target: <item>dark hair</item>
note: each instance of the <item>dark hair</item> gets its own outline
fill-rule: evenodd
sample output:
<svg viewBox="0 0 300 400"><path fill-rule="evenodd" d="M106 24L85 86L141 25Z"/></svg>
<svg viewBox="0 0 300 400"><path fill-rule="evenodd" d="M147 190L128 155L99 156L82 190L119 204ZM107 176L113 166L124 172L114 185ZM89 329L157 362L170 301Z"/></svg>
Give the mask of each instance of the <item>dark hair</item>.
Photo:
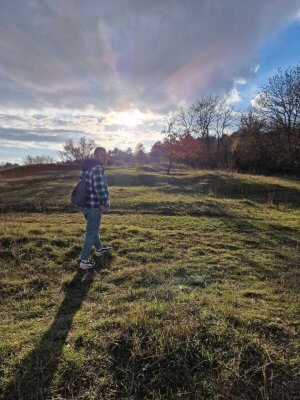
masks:
<svg viewBox="0 0 300 400"><path fill-rule="evenodd" d="M106 153L106 149L103 147L96 147L94 151L94 155L95 155L101 151L105 151Z"/></svg>

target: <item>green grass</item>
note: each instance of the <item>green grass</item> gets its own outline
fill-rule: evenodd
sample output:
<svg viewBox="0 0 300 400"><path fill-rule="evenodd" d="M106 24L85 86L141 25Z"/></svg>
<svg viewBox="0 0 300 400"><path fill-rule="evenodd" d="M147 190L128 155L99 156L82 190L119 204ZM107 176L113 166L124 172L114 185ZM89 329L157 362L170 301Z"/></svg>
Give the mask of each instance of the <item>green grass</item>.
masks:
<svg viewBox="0 0 300 400"><path fill-rule="evenodd" d="M219 399L226 400L255 399L288 399L299 386L299 307L300 183L296 180L271 177L231 174L219 171L177 171L169 178L161 172L111 168L108 172L113 213L103 215L101 233L105 244L111 244L114 249L112 257L100 258L97 269L87 273L79 272L77 266L85 227L83 215L73 212L69 204L70 192L79 174L75 171L44 172L31 176L3 178L0 182L0 205L3 210L0 220L0 321L0 392L3 399L125 399Z"/></svg>

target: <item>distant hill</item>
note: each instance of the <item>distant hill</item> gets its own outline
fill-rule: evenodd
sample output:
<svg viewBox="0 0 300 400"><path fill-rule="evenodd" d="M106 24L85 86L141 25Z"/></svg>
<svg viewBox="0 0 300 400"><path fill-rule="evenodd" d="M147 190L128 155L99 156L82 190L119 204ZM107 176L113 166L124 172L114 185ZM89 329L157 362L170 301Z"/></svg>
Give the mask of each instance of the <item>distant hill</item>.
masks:
<svg viewBox="0 0 300 400"><path fill-rule="evenodd" d="M3 170L17 167L20 165L16 163L12 163L6 162L8 163L0 163L0 170Z"/></svg>
<svg viewBox="0 0 300 400"><path fill-rule="evenodd" d="M12 165L7 167L7 164L3 165L0 169L0 173L2 177L12 178L15 177L22 177L38 175L40 172L53 171L63 171L76 170L80 169L79 164L71 163L73 164L61 164L57 163L49 164L43 164L25 165L21 166L17 164L13 164L7 163Z"/></svg>

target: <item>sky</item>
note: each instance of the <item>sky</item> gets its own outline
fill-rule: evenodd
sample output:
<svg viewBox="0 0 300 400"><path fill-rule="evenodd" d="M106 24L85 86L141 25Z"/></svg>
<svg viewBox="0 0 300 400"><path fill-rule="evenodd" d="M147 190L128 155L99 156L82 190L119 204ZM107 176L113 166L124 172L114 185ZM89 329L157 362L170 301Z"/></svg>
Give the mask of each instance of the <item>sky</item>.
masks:
<svg viewBox="0 0 300 400"><path fill-rule="evenodd" d="M300 0L71 0L0 0L0 162L21 162L26 155L48 155L58 159L57 153L68 139L84 136L109 149L134 147L142 141L148 151L153 143L161 139L164 121L168 114L190 104L201 96L218 95L226 97L237 111L248 109L259 89L280 67L284 69L300 63Z"/></svg>

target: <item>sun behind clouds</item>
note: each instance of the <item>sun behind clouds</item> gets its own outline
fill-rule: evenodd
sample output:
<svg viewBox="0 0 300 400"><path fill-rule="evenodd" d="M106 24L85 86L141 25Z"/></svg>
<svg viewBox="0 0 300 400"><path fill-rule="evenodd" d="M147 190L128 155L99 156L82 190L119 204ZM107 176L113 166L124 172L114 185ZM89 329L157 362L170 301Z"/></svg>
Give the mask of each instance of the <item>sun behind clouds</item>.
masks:
<svg viewBox="0 0 300 400"><path fill-rule="evenodd" d="M142 113L138 110L134 109L136 110L131 110L115 113L111 118L113 123L121 125L132 128L144 123L143 122Z"/></svg>

